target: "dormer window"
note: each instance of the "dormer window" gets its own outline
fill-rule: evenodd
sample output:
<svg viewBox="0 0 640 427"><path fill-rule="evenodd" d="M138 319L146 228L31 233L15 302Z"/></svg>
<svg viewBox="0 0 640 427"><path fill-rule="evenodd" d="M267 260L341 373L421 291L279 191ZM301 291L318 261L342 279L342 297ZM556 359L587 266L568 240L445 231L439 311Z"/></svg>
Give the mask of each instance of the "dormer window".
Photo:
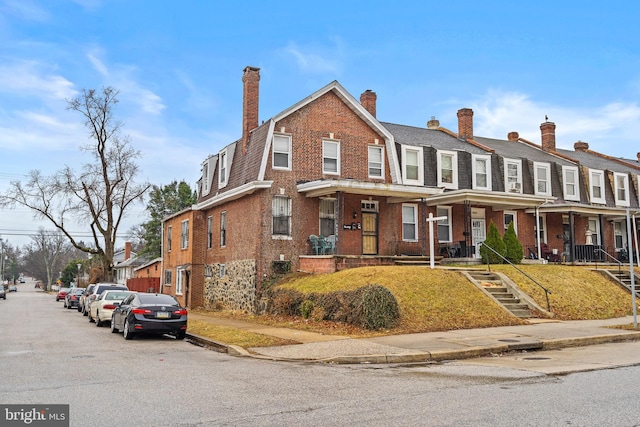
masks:
<svg viewBox="0 0 640 427"><path fill-rule="evenodd" d="M209 176L208 159L204 164L202 169L203 189L203 194L208 194L209 190Z"/></svg>
<svg viewBox="0 0 640 427"><path fill-rule="evenodd" d="M579 189L578 182L578 168L573 166L562 166L563 180L563 191L565 200L572 200L579 201L580 199Z"/></svg>
<svg viewBox="0 0 640 427"><path fill-rule="evenodd" d="M515 193L522 193L522 167L521 160L515 159L510 159L504 158L505 184L505 191Z"/></svg>
<svg viewBox="0 0 640 427"><path fill-rule="evenodd" d="M606 204L604 188L604 171L591 169L589 174L590 180L590 197L591 203Z"/></svg>
<svg viewBox="0 0 640 427"><path fill-rule="evenodd" d="M422 149L419 147L402 146L402 159L404 183L408 185L424 185L423 159L422 154Z"/></svg>
<svg viewBox="0 0 640 427"><path fill-rule="evenodd" d="M621 206L630 206L629 197L629 181L628 174L620 173L614 173L615 199L616 205Z"/></svg>
<svg viewBox="0 0 640 427"><path fill-rule="evenodd" d="M437 163L438 169L438 186L453 189L458 189L457 152L447 151L438 151Z"/></svg>
<svg viewBox="0 0 640 427"><path fill-rule="evenodd" d="M225 150L220 153L219 162L219 186L222 187L226 186L227 182L227 151Z"/></svg>
<svg viewBox="0 0 640 427"><path fill-rule="evenodd" d="M550 164L538 162L534 162L534 169L535 191L535 195L542 195L551 196L551 181Z"/></svg>
<svg viewBox="0 0 640 427"><path fill-rule="evenodd" d="M472 183L473 189L484 190L491 190L491 157L488 155L472 155Z"/></svg>

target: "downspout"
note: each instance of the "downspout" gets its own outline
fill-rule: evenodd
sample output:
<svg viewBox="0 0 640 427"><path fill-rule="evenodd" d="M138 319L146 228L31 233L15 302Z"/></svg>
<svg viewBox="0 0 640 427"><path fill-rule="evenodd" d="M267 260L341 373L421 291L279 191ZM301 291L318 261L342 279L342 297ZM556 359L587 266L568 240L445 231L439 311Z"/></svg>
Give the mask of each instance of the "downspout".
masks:
<svg viewBox="0 0 640 427"><path fill-rule="evenodd" d="M638 244L638 234L636 220L635 214L632 215L633 220L632 222L634 239L635 241L635 247L636 261L639 268L640 266L640 252Z"/></svg>

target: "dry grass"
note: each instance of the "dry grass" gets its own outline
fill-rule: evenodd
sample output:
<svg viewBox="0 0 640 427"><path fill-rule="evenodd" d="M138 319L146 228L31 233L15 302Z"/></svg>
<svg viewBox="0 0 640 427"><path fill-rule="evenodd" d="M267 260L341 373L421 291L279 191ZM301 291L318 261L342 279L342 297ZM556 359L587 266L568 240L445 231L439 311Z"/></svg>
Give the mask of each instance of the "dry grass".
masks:
<svg viewBox="0 0 640 427"><path fill-rule="evenodd" d="M266 335L254 333L231 327L215 325L201 320L196 320L190 319L188 322L188 332L197 335L204 337L223 343L236 345L247 348L252 347L257 347L280 346L294 343L294 342Z"/></svg>
<svg viewBox="0 0 640 427"><path fill-rule="evenodd" d="M455 270L404 266L400 267L368 267L345 270L337 273L312 275L292 274L277 285L292 288L304 293L322 293L340 290L350 290L370 284L378 284L389 289L397 299L401 312L401 323L391 330L371 332L350 325L283 316L258 316L234 312L209 312L210 315L248 320L258 323L317 332L327 335L343 335L359 337L512 325L526 323L506 312ZM559 320L600 319L631 315L631 295L599 273L585 267L550 265L523 265L519 267L550 291L551 310ZM265 336L230 328L212 329L208 331L196 322L189 321L189 331L223 342L249 347L283 345L276 342L269 344L264 342ZM526 277L511 267L491 265L492 270L503 272L542 307L546 307L544 292ZM198 333L196 327L202 328Z"/></svg>

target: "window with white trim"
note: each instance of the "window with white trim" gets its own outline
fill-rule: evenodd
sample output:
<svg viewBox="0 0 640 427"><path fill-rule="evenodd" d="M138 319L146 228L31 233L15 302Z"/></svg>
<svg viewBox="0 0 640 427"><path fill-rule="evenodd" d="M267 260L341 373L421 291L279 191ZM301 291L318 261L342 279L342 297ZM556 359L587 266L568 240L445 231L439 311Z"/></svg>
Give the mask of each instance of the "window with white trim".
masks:
<svg viewBox="0 0 640 427"><path fill-rule="evenodd" d="M538 234L540 237L540 242L545 243L547 243L546 230L546 214L539 214L539 219L538 224L539 222L539 227L534 227L534 231L536 244L537 246L538 240Z"/></svg>
<svg viewBox="0 0 640 427"><path fill-rule="evenodd" d="M207 159L203 165L202 169L203 189L203 194L207 194L209 191L209 160Z"/></svg>
<svg viewBox="0 0 640 427"><path fill-rule="evenodd" d="M222 211L220 215L220 247L225 247L226 245L226 211Z"/></svg>
<svg viewBox="0 0 640 427"><path fill-rule="evenodd" d="M226 186L227 180L227 151L225 150L220 153L219 162L219 186L221 187Z"/></svg>
<svg viewBox="0 0 640 427"><path fill-rule="evenodd" d="M614 233L614 237L615 249L618 251L622 249L626 248L627 244L626 229L626 221L614 221L613 223Z"/></svg>
<svg viewBox="0 0 640 427"><path fill-rule="evenodd" d="M275 236L290 236L291 204L291 198L279 196L274 196L272 200L272 234Z"/></svg>
<svg viewBox="0 0 640 427"><path fill-rule="evenodd" d="M580 200L579 187L578 185L579 181L578 168L574 166L562 166L563 180L563 184L564 200L573 200L578 201Z"/></svg>
<svg viewBox="0 0 640 427"><path fill-rule="evenodd" d="M369 178L384 178L384 155L383 146L371 145L368 148L368 174Z"/></svg>
<svg viewBox="0 0 640 427"><path fill-rule="evenodd" d="M183 283L184 269L182 268L177 268L176 271L176 286L175 291L177 295L182 295L183 291Z"/></svg>
<svg viewBox="0 0 640 427"><path fill-rule="evenodd" d="M186 249L188 248L189 238L189 220L185 220L181 222L181 249Z"/></svg>
<svg viewBox="0 0 640 427"><path fill-rule="evenodd" d="M458 179L457 162L457 153L452 151L443 151L439 150L437 154L437 172L438 186L457 190L458 186L457 177Z"/></svg>
<svg viewBox="0 0 640 427"><path fill-rule="evenodd" d="M168 286L172 284L172 270L165 270L164 284Z"/></svg>
<svg viewBox="0 0 640 427"><path fill-rule="evenodd" d="M472 185L473 189L484 190L491 190L491 159L490 155L482 155L472 154Z"/></svg>
<svg viewBox="0 0 640 427"><path fill-rule="evenodd" d="M320 235L325 236L334 235L336 234L335 227L336 223L335 206L336 200L328 198L321 198L319 205L320 231Z"/></svg>
<svg viewBox="0 0 640 427"><path fill-rule="evenodd" d="M207 248L210 249L212 248L212 234L213 222L213 218L212 216L208 216L207 221Z"/></svg>
<svg viewBox="0 0 640 427"><path fill-rule="evenodd" d="M505 187L505 191L510 192L518 193L522 193L522 164L521 160L515 159L510 159L504 158Z"/></svg>
<svg viewBox="0 0 640 427"><path fill-rule="evenodd" d="M588 219L588 228L586 232L591 238L591 244L596 245L601 245L600 236L600 223L598 218L592 217Z"/></svg>
<svg viewBox="0 0 640 427"><path fill-rule="evenodd" d="M273 136L272 153L272 165L273 169L287 170L291 170L291 136L276 134Z"/></svg>
<svg viewBox="0 0 640 427"><path fill-rule="evenodd" d="M333 174L340 175L340 146L339 142L335 141L331 141L323 140L323 173L328 174Z"/></svg>
<svg viewBox="0 0 640 427"><path fill-rule="evenodd" d="M510 223L513 223L514 229L517 236L517 212L515 211L504 211L503 214L504 222L504 226L505 232L508 228Z"/></svg>
<svg viewBox="0 0 640 427"><path fill-rule="evenodd" d="M167 252L170 252L172 248L172 226L168 226L167 229Z"/></svg>
<svg viewBox="0 0 640 427"><path fill-rule="evenodd" d="M621 206L630 206L629 189L629 179L628 174L624 173L619 173L615 172L614 175L614 183L615 201L616 205Z"/></svg>
<svg viewBox="0 0 640 427"><path fill-rule="evenodd" d="M402 155L404 184L411 185L424 185L424 180L422 149L419 147L412 147L402 146Z"/></svg>
<svg viewBox="0 0 640 427"><path fill-rule="evenodd" d="M418 214L418 204L402 204L402 241L418 241L418 224L417 220Z"/></svg>
<svg viewBox="0 0 640 427"><path fill-rule="evenodd" d="M438 206L436 217L446 217L446 220L441 220L437 221L437 226L438 242L444 243L445 242L452 242L451 216L452 208L449 206Z"/></svg>
<svg viewBox="0 0 640 427"><path fill-rule="evenodd" d="M550 164L546 163L538 162L533 162L534 171L535 193L537 195L542 195L551 196L551 173Z"/></svg>
<svg viewBox="0 0 640 427"><path fill-rule="evenodd" d="M606 204L605 196L604 183L604 177L605 179L604 171L591 169L589 174L590 180L590 201L593 203Z"/></svg>

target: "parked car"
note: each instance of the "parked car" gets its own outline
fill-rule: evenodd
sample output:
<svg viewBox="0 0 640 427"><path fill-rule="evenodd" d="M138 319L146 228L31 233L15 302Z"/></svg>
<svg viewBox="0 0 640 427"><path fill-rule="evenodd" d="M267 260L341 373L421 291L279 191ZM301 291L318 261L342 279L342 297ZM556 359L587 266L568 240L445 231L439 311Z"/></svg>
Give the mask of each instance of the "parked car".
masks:
<svg viewBox="0 0 640 427"><path fill-rule="evenodd" d="M19 283L22 284L26 283L25 282L25 278L24 277L20 277L19 279Z"/></svg>
<svg viewBox="0 0 640 427"><path fill-rule="evenodd" d="M106 290L128 290L127 286L125 285L114 283L97 283L92 289L90 293L85 296L84 303L84 308L83 315L88 316L90 309L91 303L96 300L101 293Z"/></svg>
<svg viewBox="0 0 640 427"><path fill-rule="evenodd" d="M15 285L11 285L8 287L8 291L11 292L17 292L17 286Z"/></svg>
<svg viewBox="0 0 640 427"><path fill-rule="evenodd" d="M96 300L91 303L90 310L88 316L90 322L95 322L97 327L101 326L106 322L110 322L112 313L113 311L125 298L133 293L132 291L118 290L104 290Z"/></svg>
<svg viewBox="0 0 640 427"><path fill-rule="evenodd" d="M89 284L83 293L80 297L78 308L76 309L84 315L87 315L85 309L85 301L86 299L91 293L96 284Z"/></svg>
<svg viewBox="0 0 640 427"><path fill-rule="evenodd" d="M174 296L164 294L134 293L123 300L121 304L114 309L111 320L111 332L116 333L122 330L126 340L132 339L134 335L139 333L172 334L180 340L185 338L187 327L187 309L181 306Z"/></svg>
<svg viewBox="0 0 640 427"><path fill-rule="evenodd" d="M80 296L85 292L85 288L72 288L67 294L65 298L64 307L68 309L74 308L79 306Z"/></svg>
<svg viewBox="0 0 640 427"><path fill-rule="evenodd" d="M67 294L70 290L72 288L66 287L60 287L56 295L56 301L64 300Z"/></svg>
<svg viewBox="0 0 640 427"><path fill-rule="evenodd" d="M0 284L0 298L6 300L6 292L3 285Z"/></svg>

